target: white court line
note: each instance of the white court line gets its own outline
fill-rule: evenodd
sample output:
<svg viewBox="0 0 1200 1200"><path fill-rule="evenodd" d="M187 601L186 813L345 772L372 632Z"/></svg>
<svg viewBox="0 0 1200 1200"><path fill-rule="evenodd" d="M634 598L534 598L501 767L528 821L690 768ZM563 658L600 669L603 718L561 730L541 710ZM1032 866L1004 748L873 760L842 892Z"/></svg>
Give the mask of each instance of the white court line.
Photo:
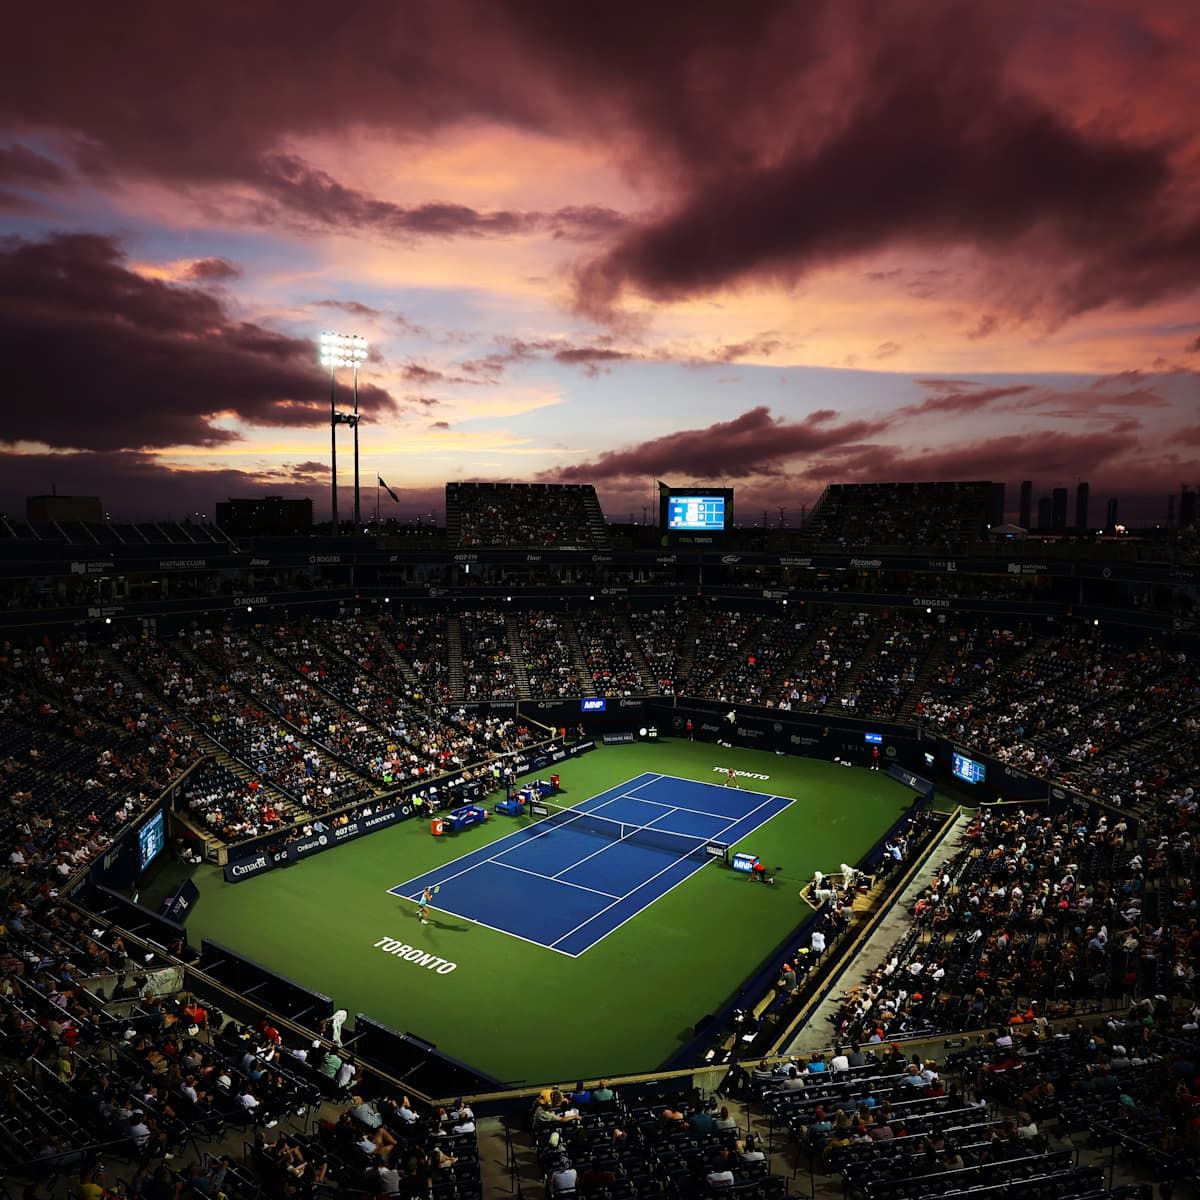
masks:
<svg viewBox="0 0 1200 1200"><path fill-rule="evenodd" d="M614 839L570 866L557 873L553 878L557 881L570 882L560 879L560 876L611 848L612 846L626 843L635 845L640 844L632 840L632 834ZM689 838L699 843L704 843L712 839L703 835L678 834L673 830L658 828L653 824L640 825L630 822L619 822L623 826L627 825L634 831L650 829L670 835ZM642 885L638 883L624 895L613 899L625 899ZM681 861L695 851L694 847L675 861ZM667 814L654 819L662 821Z"/></svg>
<svg viewBox="0 0 1200 1200"><path fill-rule="evenodd" d="M476 925L516 938L529 944L552 950L567 957L576 958L617 930L653 904L657 900L683 882L692 877L696 871L691 871L675 884L664 892L659 893L640 908L586 947L576 955L558 948L558 943L601 915L668 870L682 862L686 862L688 855L676 859L661 871L647 879L642 881L622 897L615 898L613 902L573 929L562 935L552 943L539 942L515 933L509 930L464 915L450 910L433 910L449 912L453 915ZM451 875L443 877L438 883L446 882L459 877L483 865L490 863L517 870L522 868L512 868L510 864L499 861L500 856L545 835L562 826L550 826L544 829L538 829L539 822L533 825L523 827L503 837L493 845L501 848L487 858L474 861L467 866ZM791 798L779 796L766 796L764 802L748 813L729 821L725 828L704 840L710 840L719 839L729 829L747 819L773 800L787 800L786 809L795 801ZM604 801L595 809L589 809L583 808L589 801L598 797L590 797L577 806L569 806L565 811L570 811L574 808L582 813L596 812L598 808L602 808L621 799L631 799L655 804L662 807L661 802L648 801L631 793L624 792L616 796ZM678 777L645 772L653 777L644 784L638 784L635 788L644 786L661 779L669 779L688 784L696 784L707 787L719 787L723 786L706 782ZM403 885L396 885L385 890L387 894L413 901L417 898L408 896L403 890ZM766 794L753 791L743 790L743 794L748 797ZM414 878L426 878L434 872L426 871ZM598 853L618 843L607 843ZM717 814L702 814L721 819L727 819ZM563 870L571 870L580 863L576 862ZM568 881L555 879L554 881L572 886ZM697 865L697 870L706 865L708 860ZM602 792L597 795L602 796L606 793ZM504 845L511 840L512 844ZM472 852L463 857L469 857ZM536 830L530 834L529 830ZM588 854L587 858L593 857ZM534 872L525 872L530 874Z"/></svg>
<svg viewBox="0 0 1200 1200"><path fill-rule="evenodd" d="M623 898L613 894L580 885L551 876L545 876L537 872L530 871L524 868L514 866L497 860L493 865L497 865L509 870L520 872L543 880L561 884L614 900Z"/></svg>
<svg viewBox="0 0 1200 1200"><path fill-rule="evenodd" d="M644 804L648 804L667 809L708 817L726 822L737 818L733 818L728 814L714 813L682 806L668 804L635 795L627 795L617 799L631 799ZM748 795L756 795L761 793L744 793Z"/></svg>
<svg viewBox="0 0 1200 1200"><path fill-rule="evenodd" d="M622 928L630 921L667 895L677 887L691 879L697 873L711 862L716 860L706 859L704 862L698 863L696 867L685 875L679 880L663 891L657 892L654 897L646 902L643 906L632 913L618 924L614 926L574 955L574 957L578 957L589 951L613 933ZM783 812L795 802L795 798L777 796L775 797L770 797L770 800L785 800L788 802L779 811L770 818L771 819ZM557 943L571 934L565 934L557 940L551 948L557 949ZM584 922L582 925L578 926L576 930L572 930L571 933L575 932L589 922ZM676 860L675 865L686 860L687 858ZM752 830L747 836L752 836L756 830ZM764 807L761 804L758 808ZM734 822L735 825L740 822Z"/></svg>
<svg viewBox="0 0 1200 1200"><path fill-rule="evenodd" d="M558 943L569 937L574 933L602 915L613 907L663 874L687 860L691 852L672 860L668 865L658 872L642 881L626 895L616 899L610 904L555 940L552 947L557 948ZM776 799L783 799L783 797L768 797L765 801L749 813L729 822L724 829L707 839L699 839L703 841L710 841L720 837L733 828ZM641 908L621 922L622 925L655 902L660 898L661 892ZM707 864L707 859L697 869ZM696 872L688 872L688 877Z"/></svg>
<svg viewBox="0 0 1200 1200"><path fill-rule="evenodd" d="M657 778L672 780L694 785L717 789L727 792L724 784L717 784L707 780L699 780L668 775L661 775ZM778 797L752 789L741 788L733 790L738 790L749 796L759 795L774 799L788 797ZM638 787L645 786L639 783Z"/></svg>
<svg viewBox="0 0 1200 1200"><path fill-rule="evenodd" d="M476 925L514 938L541 949L548 949L567 957L576 958L580 956L567 951L559 950L553 945L531 939L507 929L484 922L449 909L436 909L431 906L431 911L439 912L448 916L464 920Z"/></svg>

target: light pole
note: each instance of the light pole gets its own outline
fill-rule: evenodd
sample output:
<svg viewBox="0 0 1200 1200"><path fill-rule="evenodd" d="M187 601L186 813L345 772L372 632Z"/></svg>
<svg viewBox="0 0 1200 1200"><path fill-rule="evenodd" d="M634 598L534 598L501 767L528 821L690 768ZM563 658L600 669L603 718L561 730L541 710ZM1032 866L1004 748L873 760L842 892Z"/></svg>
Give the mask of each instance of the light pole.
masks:
<svg viewBox="0 0 1200 1200"><path fill-rule="evenodd" d="M358 392L357 381L359 365L367 357L367 343L364 337L323 331L320 337L320 363L330 368L331 483L331 519L333 536L339 535L337 486L336 429L339 424L351 424L355 431L355 522L357 528L359 512L358 439L357 435L358 413ZM352 367L354 371L354 414L340 414L336 412L335 395L335 372L338 367Z"/></svg>

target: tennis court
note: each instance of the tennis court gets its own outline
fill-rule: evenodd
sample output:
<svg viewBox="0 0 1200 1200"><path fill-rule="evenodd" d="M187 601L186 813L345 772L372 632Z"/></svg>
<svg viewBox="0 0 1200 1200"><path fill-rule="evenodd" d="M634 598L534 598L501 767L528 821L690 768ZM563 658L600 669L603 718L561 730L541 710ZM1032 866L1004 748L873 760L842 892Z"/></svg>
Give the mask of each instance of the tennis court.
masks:
<svg viewBox="0 0 1200 1200"><path fill-rule="evenodd" d="M736 843L790 806L791 799L647 772L573 806L525 823L507 836L388 889L390 893L416 902L425 887L438 887L433 908L571 957L578 957L712 861L706 848L710 842Z"/></svg>

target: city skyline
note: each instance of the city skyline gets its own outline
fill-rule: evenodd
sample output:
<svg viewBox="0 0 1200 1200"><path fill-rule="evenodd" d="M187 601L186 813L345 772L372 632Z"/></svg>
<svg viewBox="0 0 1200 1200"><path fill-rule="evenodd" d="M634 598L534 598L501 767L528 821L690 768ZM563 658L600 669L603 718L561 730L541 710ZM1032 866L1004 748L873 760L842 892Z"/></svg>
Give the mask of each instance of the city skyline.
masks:
<svg viewBox="0 0 1200 1200"><path fill-rule="evenodd" d="M372 512L377 474L402 498L383 498L383 516L441 512L443 483L457 479L593 482L611 520L654 505L654 479L737 488L737 514L811 507L829 482L983 479L1006 483L1010 515L1024 478L1041 494L1089 480L1094 515L1115 495L1128 520L1165 523L1168 496L1200 482L1200 141L1200 10L1181 2L791 4L659 6L367 2L303 18L292 5L62 7L50 18L29 7L11 20L22 57L0 82L0 326L11 376L0 429L0 510L18 514L28 493L99 493L116 516L184 516L231 495L311 495L318 520L328 516L329 381L316 356L322 329L365 336L372 351L360 378L363 508ZM339 443L342 515L350 511L350 437Z"/></svg>

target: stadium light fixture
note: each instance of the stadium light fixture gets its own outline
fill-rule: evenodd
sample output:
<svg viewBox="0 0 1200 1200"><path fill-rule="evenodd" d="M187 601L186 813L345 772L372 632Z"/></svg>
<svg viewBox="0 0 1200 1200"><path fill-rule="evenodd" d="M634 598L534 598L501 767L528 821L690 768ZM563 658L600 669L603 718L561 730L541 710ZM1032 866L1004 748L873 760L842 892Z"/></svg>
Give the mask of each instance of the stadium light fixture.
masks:
<svg viewBox="0 0 1200 1200"><path fill-rule="evenodd" d="M356 527L360 522L360 497L358 431L358 371L368 354L368 341L362 336L325 331L319 337L319 361L330 370L331 475L331 516L333 535L339 533L337 491L336 434L338 424L350 424L354 431L354 514ZM354 410L352 414L337 414L335 399L335 373L340 368L352 368L354 373Z"/></svg>

